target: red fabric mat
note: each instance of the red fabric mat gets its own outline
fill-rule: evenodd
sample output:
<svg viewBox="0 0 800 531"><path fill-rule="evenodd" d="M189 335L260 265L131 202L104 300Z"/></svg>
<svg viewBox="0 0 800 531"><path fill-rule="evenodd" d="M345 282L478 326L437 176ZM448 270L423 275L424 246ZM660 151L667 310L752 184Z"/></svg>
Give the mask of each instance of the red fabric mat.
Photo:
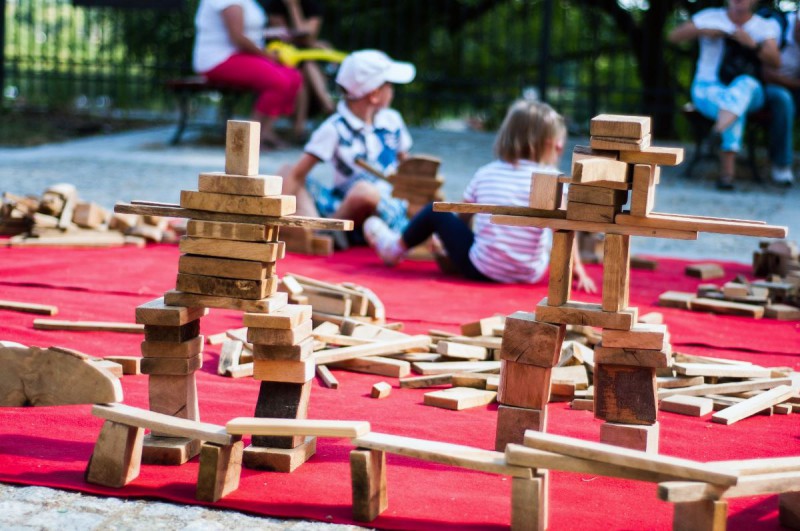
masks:
<svg viewBox="0 0 800 531"><path fill-rule="evenodd" d="M178 253L176 246L163 245L139 249L0 249L0 299L53 304L59 307L58 319L132 321L135 307L174 287ZM58 487L116 496L149 497L194 504L197 460L180 467L143 466L140 476L124 489L107 489L83 482L83 472L102 422L89 414L90 406L0 409L0 481ZM444 277L431 263L407 262L394 269L384 268L368 249L357 249L326 258L291 255L279 264L280 274L292 272L330 281L351 281L372 288L385 302L389 319L404 321L408 332L423 332L432 327L456 331L459 324L498 312L531 311L546 292L546 285L528 286L477 284ZM490 529L508 526L510 515L510 479L460 470L390 455L388 459L389 509L371 525L389 529ZM677 350L752 361L767 366L789 366L800 371L800 329L797 324L700 314L656 307L657 295L668 289L694 291L699 281L683 275L684 261L661 259L658 272L633 271L631 301L641 312L662 311ZM385 401L368 398L371 385L384 377L335 371L341 388L332 391L315 384L309 415L314 418L370 420L375 431L492 448L497 406L455 412L422 406L424 390L396 389ZM243 470L241 488L215 505L268 515L350 523L349 441L321 439L315 457L291 475ZM550 518L552 529L670 529L671 506L656 499L655 485L556 472L551 483ZM800 423L797 416L754 417L726 427L712 422L663 412L661 416L661 453L705 461L800 454ZM0 338L40 346L61 345L99 356L137 354L141 337L133 334L39 331L32 328L33 315L0 310ZM252 416L259 384L251 379L232 380L214 375L219 348L207 346L198 383L203 420L223 424L234 416ZM776 496L731 500L728 525L733 529L778 529ZM590 413L570 410L566 404L549 405L549 431L597 441L600 424ZM126 375L122 380L126 403L147 408L147 377ZM240 313L214 310L202 322L202 333L210 334L241 325ZM750 270L744 265L724 264L729 278ZM589 265L590 274L600 283L601 267ZM577 295L581 300L598 301L600 297Z"/></svg>

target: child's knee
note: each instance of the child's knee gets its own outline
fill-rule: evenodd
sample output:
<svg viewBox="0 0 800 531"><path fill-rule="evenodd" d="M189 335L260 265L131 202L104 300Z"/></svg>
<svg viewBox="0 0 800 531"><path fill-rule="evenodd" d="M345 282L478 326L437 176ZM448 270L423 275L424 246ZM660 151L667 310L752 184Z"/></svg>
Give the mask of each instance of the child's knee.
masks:
<svg viewBox="0 0 800 531"><path fill-rule="evenodd" d="M380 194L377 188L373 185L364 181L360 181L351 188L347 195L350 200L356 202L369 205L377 206L380 201Z"/></svg>

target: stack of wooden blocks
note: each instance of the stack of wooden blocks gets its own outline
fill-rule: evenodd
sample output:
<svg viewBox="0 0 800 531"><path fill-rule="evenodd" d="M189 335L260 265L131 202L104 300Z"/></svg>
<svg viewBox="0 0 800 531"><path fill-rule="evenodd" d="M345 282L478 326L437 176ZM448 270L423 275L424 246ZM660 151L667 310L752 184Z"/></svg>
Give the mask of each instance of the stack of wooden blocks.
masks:
<svg viewBox="0 0 800 531"><path fill-rule="evenodd" d="M438 158L423 156L414 156L400 163L395 174L391 175L389 179L393 187L393 197L408 200L408 216L413 217L421 209L433 201L440 201L444 199L441 189L445 179L437 173L441 162Z"/></svg>

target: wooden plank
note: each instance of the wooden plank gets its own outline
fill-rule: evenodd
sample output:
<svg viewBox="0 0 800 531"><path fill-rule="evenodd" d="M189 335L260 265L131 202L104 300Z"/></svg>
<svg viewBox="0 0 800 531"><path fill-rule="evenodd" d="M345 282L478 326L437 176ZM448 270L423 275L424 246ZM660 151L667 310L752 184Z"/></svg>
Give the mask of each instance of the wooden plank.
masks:
<svg viewBox="0 0 800 531"><path fill-rule="evenodd" d="M183 236L179 244L179 250L183 253L232 259L245 260L260 262L274 262L285 257L285 244L281 242L270 243L252 242L244 242L229 240L223 240L207 238L199 238Z"/></svg>
<svg viewBox="0 0 800 531"><path fill-rule="evenodd" d="M783 472L800 472L800 457L794 456L789 457L763 458L754 459L740 460L712 461L712 463L728 470L735 470L741 475L769 474Z"/></svg>
<svg viewBox="0 0 800 531"><path fill-rule="evenodd" d="M479 213L483 213L497 215L510 215L532 217L566 219L566 211L562 210L549 210L535 209L528 207L511 206L476 203L446 202L433 202L433 210L436 212L446 212L472 214Z"/></svg>
<svg viewBox="0 0 800 531"><path fill-rule="evenodd" d="M190 219L187 224L186 233L189 236L208 238L243 241L262 242L272 242L277 241L278 235L278 227L258 224L244 223L236 223Z"/></svg>
<svg viewBox="0 0 800 531"><path fill-rule="evenodd" d="M468 371L495 372L500 370L501 365L501 361L477 361L475 362L419 362L413 363L413 367L416 372L425 375L436 375L449 374Z"/></svg>
<svg viewBox="0 0 800 531"><path fill-rule="evenodd" d="M198 176L198 191L203 192L252 196L275 196L281 194L283 178L279 176L269 175L257 175L251 176L233 175L222 172L203 172Z"/></svg>
<svg viewBox="0 0 800 531"><path fill-rule="evenodd" d="M713 414L711 420L718 423L729 425L755 414L767 407L778 404L791 397L797 394L797 389L789 385L782 385L747 399L740 403Z"/></svg>
<svg viewBox="0 0 800 531"><path fill-rule="evenodd" d="M258 169L261 139L260 134L260 122L250 121L228 120L226 131L226 143L225 172L229 174L249 176L258 174Z"/></svg>
<svg viewBox="0 0 800 531"><path fill-rule="evenodd" d="M260 312L267 313L278 310L286 305L288 301L288 296L286 293L278 292L266 298L259 300L250 300L216 296L194 294L171 290L164 293L164 300L168 305L207 308L217 308L237 310L252 312Z"/></svg>
<svg viewBox="0 0 800 531"><path fill-rule="evenodd" d="M401 388L422 388L450 384L453 377L453 373L446 373L442 374L428 375L404 378L401 378L399 382Z"/></svg>
<svg viewBox="0 0 800 531"><path fill-rule="evenodd" d="M630 236L625 235L607 234L604 243L603 275L602 306L603 311L614 312L622 311L628 307L629 299L630 269Z"/></svg>
<svg viewBox="0 0 800 531"><path fill-rule="evenodd" d="M95 404L92 409L92 415L129 426L133 426L171 434L171 436L193 438L222 445L231 444L232 439L222 426L174 417L122 404Z"/></svg>
<svg viewBox="0 0 800 531"><path fill-rule="evenodd" d="M123 203L116 203L114 211L120 213L198 219L202 220L241 223L250 223L283 227L300 227L327 230L353 230L353 220L346 220L300 216L285 216L279 217L250 215L238 213L234 214L183 208L176 204L160 203L141 201L135 201L129 204Z"/></svg>
<svg viewBox="0 0 800 531"><path fill-rule="evenodd" d="M283 195L264 197L242 196L185 190L181 190L180 199L181 208L225 213L277 217L288 216L296 212L296 197L289 195Z"/></svg>
<svg viewBox="0 0 800 531"><path fill-rule="evenodd" d="M342 361L330 364L331 368L342 369L357 372L380 375L397 378L403 378L411 373L411 364L407 361L377 356L367 356L369 357L358 358Z"/></svg>
<svg viewBox="0 0 800 531"><path fill-rule="evenodd" d="M620 212L620 207L617 205L601 205L569 201L567 204L567 220L603 223L613 223L616 214Z"/></svg>
<svg viewBox="0 0 800 531"><path fill-rule="evenodd" d="M599 462L642 470L720 485L735 485L739 479L737 475L722 471L714 466L685 459L662 455L655 455L609 445L557 435L529 430L525 437L525 445L531 447L552 452L556 452L584 459L594 460Z"/></svg>
<svg viewBox="0 0 800 531"><path fill-rule="evenodd" d="M560 173L533 172L531 180L531 185L529 197L529 206L534 209L545 210L556 210L560 208L563 194L563 185L559 180Z"/></svg>
<svg viewBox="0 0 800 531"><path fill-rule="evenodd" d="M55 315L59 312L57 306L30 303L4 300L0 300L0 310L6 310L45 315Z"/></svg>
<svg viewBox="0 0 800 531"><path fill-rule="evenodd" d="M771 373L770 369L752 365L726 365L711 363L699 363L677 362L672 365L676 373L687 376L729 377L736 378L770 378Z"/></svg>
<svg viewBox="0 0 800 531"><path fill-rule="evenodd" d="M729 315L737 315L751 317L758 320L764 316L764 307L756 305L739 303L702 297L697 297L692 299L688 303L689 309L695 311L708 311L715 313Z"/></svg>
<svg viewBox="0 0 800 531"><path fill-rule="evenodd" d="M634 166L632 181L631 204L630 209L631 215L645 217L649 215L653 208L655 200L656 174L658 168L654 166L638 164Z"/></svg>
<svg viewBox="0 0 800 531"><path fill-rule="evenodd" d="M620 190L603 187L577 184L570 184L568 192L568 203L576 202L579 203L590 203L598 205L617 206L623 205L627 202L628 196L627 190Z"/></svg>
<svg viewBox="0 0 800 531"><path fill-rule="evenodd" d="M782 385L792 385L792 380L788 378L777 378L773 379L766 379L752 380L720 384L708 384L671 389L664 389L658 392L658 398L661 399L680 394L695 396L703 396L711 394L729 394L754 390L759 389L768 389Z"/></svg>
<svg viewBox="0 0 800 531"><path fill-rule="evenodd" d="M330 389L338 389L339 385L338 379L333 375L328 367L324 365L316 365L316 374L321 380L324 386Z"/></svg>
<svg viewBox="0 0 800 531"><path fill-rule="evenodd" d="M455 387L427 393L424 396L424 404L430 406L453 410L460 410L483 406L491 403L495 400L497 393L493 391L489 391L471 388Z"/></svg>
<svg viewBox="0 0 800 531"><path fill-rule="evenodd" d="M574 183L581 184L592 184L596 186L606 182L617 183L628 183L628 164L619 161L606 158L587 158L585 159L576 161L573 165L573 172L572 179Z"/></svg>
<svg viewBox="0 0 800 531"><path fill-rule="evenodd" d="M561 219L550 219L539 217L529 217L510 215L493 215L491 219L492 223L503 225L529 227L550 228L554 230L582 231L587 232L597 232L609 234L617 234L685 240L697 240L697 231L691 231L618 224L618 218L623 214L618 214L615 218L615 223L601 223Z"/></svg>
<svg viewBox="0 0 800 531"><path fill-rule="evenodd" d="M292 436L297 435L336 438L345 438L360 437L370 432L370 423L365 421L337 420L287 419L243 417L237 417L227 422L225 429L229 434L236 435Z"/></svg>
<svg viewBox="0 0 800 531"><path fill-rule="evenodd" d="M419 335L399 339L376 343L346 347L319 352L313 358L317 364L326 364L361 357L395 353L403 351L410 348L423 347L427 347L430 342L430 337L425 335Z"/></svg>
<svg viewBox="0 0 800 531"><path fill-rule="evenodd" d="M572 231L557 230L553 232L551 253L550 254L550 274L548 286L548 304L552 306L560 306L564 304L570 299L573 275L573 250L575 233Z"/></svg>
<svg viewBox="0 0 800 531"><path fill-rule="evenodd" d="M690 481L677 481L660 483L658 489L658 496L660 500L678 503L692 501L715 499L725 499L754 496L787 492L798 492L800 488L800 471L789 471L789 472L749 475L739 477L738 483L726 490L708 482L701 483Z"/></svg>
<svg viewBox="0 0 800 531"><path fill-rule="evenodd" d="M684 155L684 148L660 147L656 147L652 146L638 151L624 151L619 153L619 160L629 163L636 164L655 164L663 166L677 166L683 161Z"/></svg>
<svg viewBox="0 0 800 531"><path fill-rule="evenodd" d="M676 395L674 396L665 398L659 402L659 409L663 411L667 411L684 415L700 417L713 412L713 400L707 398L692 396Z"/></svg>
<svg viewBox="0 0 800 531"><path fill-rule="evenodd" d="M687 217L677 215L652 212L646 217L636 216L629 214L620 214L615 218L615 222L621 225L685 231L695 231L769 238L786 238L788 229L782 226L778 226L743 223L733 220L728 221L722 220L710 220Z"/></svg>
<svg viewBox="0 0 800 531"><path fill-rule="evenodd" d="M546 297L536 307L537 320L548 323L581 325L624 330L630 330L635 322L638 311L634 306L618 312L607 312L602 310L601 305L574 301L569 301L560 306L550 306Z"/></svg>
<svg viewBox="0 0 800 531"><path fill-rule="evenodd" d="M532 475L530 468L514 466L506 464L504 453L455 444L371 432L364 436L355 439L351 442L358 447L382 451L451 466L509 476L526 478L530 479Z"/></svg>
<svg viewBox="0 0 800 531"><path fill-rule="evenodd" d="M144 330L144 325L133 323L107 322L97 321L72 321L36 318L33 322L34 329L41 330L59 330L82 331L97 331L127 333L141 334Z"/></svg>
<svg viewBox="0 0 800 531"><path fill-rule="evenodd" d="M603 346L614 348L655 349L660 350L663 348L665 340L669 338L666 325L662 324L650 324L638 322L630 330L626 331L609 329L603 331L602 340Z"/></svg>
<svg viewBox="0 0 800 531"><path fill-rule="evenodd" d="M650 133L639 139L627 139L610 137L594 136L590 136L590 145L593 149L627 151L640 151L646 148L650 147L652 139Z"/></svg>
<svg viewBox="0 0 800 531"><path fill-rule="evenodd" d="M594 136L600 136L622 138L640 139L649 134L651 130L651 118L647 116L639 116L604 114L600 114L591 119L590 124L590 134Z"/></svg>

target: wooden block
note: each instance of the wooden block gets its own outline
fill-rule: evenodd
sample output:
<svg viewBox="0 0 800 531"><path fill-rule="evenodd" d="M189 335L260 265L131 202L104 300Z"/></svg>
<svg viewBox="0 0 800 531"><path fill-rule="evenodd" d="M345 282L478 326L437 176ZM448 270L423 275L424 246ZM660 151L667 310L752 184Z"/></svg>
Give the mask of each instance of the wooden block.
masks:
<svg viewBox="0 0 800 531"><path fill-rule="evenodd" d="M279 292L274 294L269 297L259 300L250 300L216 296L194 294L171 290L166 292L163 299L169 304L193 306L199 306L205 308L217 308L269 313L285 306L288 301L288 294Z"/></svg>
<svg viewBox="0 0 800 531"><path fill-rule="evenodd" d="M705 311L719 314L744 316L759 319L763 317L764 313L764 307L758 305L738 303L721 300L716 300L708 298L697 297L689 300L689 309L695 311Z"/></svg>
<svg viewBox="0 0 800 531"><path fill-rule="evenodd" d="M461 324L461 334L468 337L487 336L491 336L494 328L504 326L505 317L501 315L496 315L489 317L480 319L479 321Z"/></svg>
<svg viewBox="0 0 800 531"><path fill-rule="evenodd" d="M529 206L533 208L545 210L556 210L560 208L563 194L563 183L559 181L560 173L554 173L534 172L532 176L529 200Z"/></svg>
<svg viewBox="0 0 800 531"><path fill-rule="evenodd" d="M281 242L268 243L262 242L252 242L189 237L185 236L180 239L179 248L181 252L199 255L262 262L274 262L285 257L285 245Z"/></svg>
<svg viewBox="0 0 800 531"><path fill-rule="evenodd" d="M232 340L228 339L223 342L218 361L217 370L217 374L224 376L229 374L229 370L240 365L242 352L244 347L244 342L237 340Z"/></svg>
<svg viewBox="0 0 800 531"><path fill-rule="evenodd" d="M665 398L660 401L659 409L663 411L667 411L685 415L699 417L713 412L713 399L693 396L676 395L674 396Z"/></svg>
<svg viewBox="0 0 800 531"><path fill-rule="evenodd" d="M800 492L784 492L779 495L779 521L782 526L791 529L800 529Z"/></svg>
<svg viewBox="0 0 800 531"><path fill-rule="evenodd" d="M276 345L254 344L252 354L254 359L259 360L275 360L302 361L307 359L314 354L314 341L313 337L307 337L296 344L290 345Z"/></svg>
<svg viewBox="0 0 800 531"><path fill-rule="evenodd" d="M630 267L633 269L639 269L644 270L653 271L657 270L658 266L658 261L640 256L636 255L630 256Z"/></svg>
<svg viewBox="0 0 800 531"><path fill-rule="evenodd" d="M411 366L410 362L398 359L376 356L369 356L328 364L332 368L342 369L356 372L360 372L385 376L396 378L403 378L411 373Z"/></svg>
<svg viewBox="0 0 800 531"><path fill-rule="evenodd" d="M650 425L655 423L657 419L657 393L655 369L647 367L636 367L620 365L596 364L594 374L595 396L594 414L596 418L612 422L627 424Z"/></svg>
<svg viewBox="0 0 800 531"><path fill-rule="evenodd" d="M686 275L704 280L720 278L724 277L725 273L723 268L717 264L709 263L707 264L695 264L686 266L685 271Z"/></svg>
<svg viewBox="0 0 800 531"><path fill-rule="evenodd" d="M657 376L657 387L660 389L671 389L687 387L704 384L704 378L701 376L694 377L676 376Z"/></svg>
<svg viewBox="0 0 800 531"><path fill-rule="evenodd" d="M576 398L571 401L571 409L578 410L589 411L593 411L594 407L594 399L580 399Z"/></svg>
<svg viewBox="0 0 800 531"><path fill-rule="evenodd" d="M621 208L615 205L610 206L573 202L569 201L567 205L567 219L571 220L602 223L613 223L615 216L619 213Z"/></svg>
<svg viewBox="0 0 800 531"><path fill-rule="evenodd" d="M488 351L485 347L456 343L452 343L448 341L439 341L436 350L438 354L452 358L470 360L484 360L488 358Z"/></svg>
<svg viewBox="0 0 800 531"><path fill-rule="evenodd" d="M500 369L501 361L478 361L476 362L414 362L413 365L415 372L425 375L431 375L450 374L462 372L496 372Z"/></svg>
<svg viewBox="0 0 800 531"><path fill-rule="evenodd" d="M789 385L782 385L745 400L737 404L715 413L712 416L712 421L723 424L728 425L732 424L755 414L764 409L773 405L778 404L797 394L797 389Z"/></svg>
<svg viewBox="0 0 800 531"><path fill-rule="evenodd" d="M771 304L766 306L764 316L767 318L775 319L785 321L796 321L800 320L800 308L784 304Z"/></svg>
<svg viewBox="0 0 800 531"><path fill-rule="evenodd" d="M569 301L560 306L549 306L548 298L544 298L537 306L536 312L537 320L548 323L582 325L623 330L630 330L636 321L638 311L634 306L618 312L609 312L603 311L600 305L573 301Z"/></svg>
<svg viewBox="0 0 800 531"><path fill-rule="evenodd" d="M512 478L511 513L511 530L545 531L548 527L548 474L546 470L538 471L536 476L531 479L517 478Z"/></svg>
<svg viewBox="0 0 800 531"><path fill-rule="evenodd" d="M311 389L311 381L301 384L281 382L261 381L254 417L266 418L301 419L307 418L307 414ZM280 436L253 436L252 441L253 446L270 447L288 449L304 444L303 436L286 437Z"/></svg>
<svg viewBox="0 0 800 531"><path fill-rule="evenodd" d="M370 522L379 516L388 506L388 498L386 480L386 461L385 452L376 450L356 449L350 452L350 462L352 493L353 519L357 521Z"/></svg>
<svg viewBox="0 0 800 531"><path fill-rule="evenodd" d="M257 175L251 176L231 175L220 172L208 172L199 174L198 183L198 191L234 195L257 196L273 196L281 194L283 178L279 176L269 175Z"/></svg>
<svg viewBox="0 0 800 531"><path fill-rule="evenodd" d="M575 235L574 231L565 231L557 230L553 232L553 239L550 257L550 266L547 304L554 306L561 306L567 302L570 297L573 274L573 248Z"/></svg>
<svg viewBox="0 0 800 531"><path fill-rule="evenodd" d="M697 296L692 292L666 291L659 296L658 302L659 306L683 309L689 309L689 302Z"/></svg>
<svg viewBox="0 0 800 531"><path fill-rule="evenodd" d="M291 473L313 456L316 451L316 437L306 437L304 441L299 445L292 448L273 448L253 446L248 446L244 451L243 464L246 468L279 472L286 473Z"/></svg>
<svg viewBox="0 0 800 531"><path fill-rule="evenodd" d="M277 277L271 277L261 280L233 279L180 273L177 275L176 290L188 293L253 300L258 300L268 297L277 292Z"/></svg>
<svg viewBox="0 0 800 531"><path fill-rule="evenodd" d="M44 315L54 315L58 313L57 306L27 303L3 300L4 301L0 301L0 310L7 310Z"/></svg>
<svg viewBox="0 0 800 531"><path fill-rule="evenodd" d="M181 190L180 199L180 207L187 209L225 213L277 217L288 216L296 212L296 203L295 196L287 195L280 195L265 197L242 196L185 190Z"/></svg>
<svg viewBox="0 0 800 531"><path fill-rule="evenodd" d="M501 364L501 372L500 385L497 399L500 404L532 409L543 409L549 400L552 368L540 367L503 360Z"/></svg>
<svg viewBox="0 0 800 531"><path fill-rule="evenodd" d="M552 324L536 321L536 314L527 312L516 312L507 318L502 343L500 355L501 359L526 364L536 365L542 367L552 367L557 364L561 353L561 348L566 332L566 326L562 324Z"/></svg>
<svg viewBox="0 0 800 531"><path fill-rule="evenodd" d="M659 426L658 422L651 425L636 425L605 422L600 426L600 441L606 444L622 447L649 453L658 454L659 442Z"/></svg>
<svg viewBox="0 0 800 531"><path fill-rule="evenodd" d="M673 526L673 530L690 531L725 531L727 520L727 510L728 504L726 501L704 500L699 501L679 503L674 503Z"/></svg>
<svg viewBox="0 0 800 531"><path fill-rule="evenodd" d="M128 333L134 333L138 334L143 332L143 326L138 324L123 322L89 321L73 321L39 318L33 319L33 328L39 330L63 330L86 331L98 331Z"/></svg>
<svg viewBox="0 0 800 531"><path fill-rule="evenodd" d="M252 121L243 121L229 120L227 124L226 141L225 174L248 176L258 175L258 171L261 139L260 134L260 123Z"/></svg>
<svg viewBox="0 0 800 531"><path fill-rule="evenodd" d="M627 331L609 329L603 331L602 340L603 346L617 348L654 349L662 349L664 345L665 339L669 339L666 325L660 324L648 324L639 322L633 325L631 329Z"/></svg>
<svg viewBox="0 0 800 531"><path fill-rule="evenodd" d="M491 215L490 222L494 224L523 227L549 228L553 230L560 230L594 232L600 232L610 234L622 234L655 238L661 238L687 240L696 240L699 228L689 229L693 224L680 224L681 228L664 227L659 219L652 226L648 225L653 217L634 217L624 213L615 215L614 223L603 223L555 218L531 217L520 215ZM621 218L628 218L625 224L620 222ZM727 230L727 226L725 232L735 232ZM775 230L770 227L769 231ZM723 232L721 229L716 232Z"/></svg>
<svg viewBox="0 0 800 531"><path fill-rule="evenodd" d="M597 205L616 206L620 207L626 203L628 198L628 191L588 185L570 184L568 192L568 203L589 203Z"/></svg>
<svg viewBox="0 0 800 531"><path fill-rule="evenodd" d="M746 297L749 295L749 289L748 285L742 283L734 282L726 282L722 287L723 296L727 299L732 299Z"/></svg>
<svg viewBox="0 0 800 531"><path fill-rule="evenodd" d="M713 363L699 363L678 361L674 365L675 372L682 375L691 376L725 377L738 378L771 378L771 369L750 364L736 365Z"/></svg>
<svg viewBox="0 0 800 531"><path fill-rule="evenodd" d="M248 328L247 333L247 340L253 344L266 345L289 346L296 345L311 336L313 326L311 320L307 320L296 326L290 329L268 328Z"/></svg>
<svg viewBox="0 0 800 531"><path fill-rule="evenodd" d="M179 257L178 273L237 279L262 280L275 275L275 262L265 262L250 260L220 258L186 254Z"/></svg>
<svg viewBox="0 0 800 531"><path fill-rule="evenodd" d="M294 383L302 384L307 382L314 378L315 370L315 365L313 360L296 361L290 360L270 360L254 359L254 367L253 378L257 380L266 381Z"/></svg>
<svg viewBox="0 0 800 531"><path fill-rule="evenodd" d="M652 146L638 151L621 151L619 154L619 160L633 164L651 164L663 166L674 166L678 165L683 161L684 153L684 148L656 147Z"/></svg>
<svg viewBox="0 0 800 531"><path fill-rule="evenodd" d="M366 344L327 350L316 354L314 359L317 364L325 364L363 357L374 356L399 353L409 349L416 349L421 347L428 348L431 338L426 335L419 335L415 336L407 336L396 339Z"/></svg>
<svg viewBox="0 0 800 531"><path fill-rule="evenodd" d="M243 316L243 325L247 327L258 328L285 329L293 329L311 319L312 307L309 305L303 305L289 304L284 307L276 311L267 314L263 313L245 313Z"/></svg>
<svg viewBox="0 0 800 531"><path fill-rule="evenodd" d="M180 326L199 319L208 313L207 309L201 306L195 307L185 307L178 305L169 305L165 303L165 298L162 297L136 307L135 317L136 323L147 325L170 326Z"/></svg>
<svg viewBox="0 0 800 531"><path fill-rule="evenodd" d="M143 374L154 375L188 375L202 367L202 355L199 354L191 358L143 358L141 364L141 370Z"/></svg>
<svg viewBox="0 0 800 531"><path fill-rule="evenodd" d="M537 409L515 407L502 404L499 403L497 413L497 422L495 442L495 450L501 452L505 451L506 445L510 443L522 444L524 439L525 430L546 431L547 425L547 408Z"/></svg>
<svg viewBox="0 0 800 531"><path fill-rule="evenodd" d="M380 399L390 396L392 386L386 382L378 382L372 386L370 397Z"/></svg>
<svg viewBox="0 0 800 531"><path fill-rule="evenodd" d="M75 205L71 221L80 227L94 229L101 227L104 223L108 214L103 207L95 203L82 202Z"/></svg>
<svg viewBox="0 0 800 531"><path fill-rule="evenodd" d="M602 306L603 311L614 312L622 311L628 307L629 299L630 269L630 236L625 235L607 234L604 243Z"/></svg>
<svg viewBox="0 0 800 531"><path fill-rule="evenodd" d="M107 356L103 359L119 364L122 368L123 375L136 375L141 374L141 370L140 366L141 358L137 356Z"/></svg>
<svg viewBox="0 0 800 531"><path fill-rule="evenodd" d="M731 219L660 213L652 212L649 216L643 217L626 214L618 215L615 219L616 224L644 228L662 229L682 231L697 231L758 237L785 238L788 230L785 226L774 226L752 221Z"/></svg>
<svg viewBox="0 0 800 531"><path fill-rule="evenodd" d="M605 339L596 345L594 351L595 355L594 359L595 363L657 368L665 368L672 366L671 346L668 342L664 341L660 350L650 349L625 348L615 347L605 347Z"/></svg>
<svg viewBox="0 0 800 531"><path fill-rule="evenodd" d="M200 420L197 394L196 375L193 373L185 376L163 375L150 375L148 382L149 407L151 411L179 418L196 421Z"/></svg>
<svg viewBox="0 0 800 531"><path fill-rule="evenodd" d="M258 242L277 242L279 229L277 226L256 224L210 221L190 219L187 224L186 233L188 236L217 239ZM236 179L246 179L242 177L236 177Z"/></svg>
<svg viewBox="0 0 800 531"><path fill-rule="evenodd" d="M628 184L628 164L619 161L606 158L587 158L573 162L573 174L572 179L574 183L581 184L590 184L597 186L606 183L619 183Z"/></svg>
<svg viewBox="0 0 800 531"><path fill-rule="evenodd" d="M182 437L165 437L155 436L149 434L144 437L142 453L142 463L150 465L171 466L178 466L184 464L199 454L201 445L201 440Z"/></svg>
<svg viewBox="0 0 800 531"><path fill-rule="evenodd" d="M179 326L169 326L147 325L144 326L145 341L158 342L182 342L190 340L199 336L200 328L200 320L198 319Z"/></svg>
<svg viewBox="0 0 800 531"><path fill-rule="evenodd" d="M497 393L493 391L489 391L470 388L464 388L454 387L452 388L431 392L424 394L424 404L430 406L454 410L461 410L486 405L491 403L495 400Z"/></svg>
<svg viewBox="0 0 800 531"><path fill-rule="evenodd" d="M551 375L551 382L566 383L571 385L578 390L585 390L589 388L589 383L587 371L585 365L572 365L568 366L553 367Z"/></svg>
<svg viewBox="0 0 800 531"><path fill-rule="evenodd" d="M590 145L593 149L625 151L640 151L651 146L651 135L649 134L639 139L628 139L599 136L590 136Z"/></svg>
<svg viewBox="0 0 800 531"><path fill-rule="evenodd" d="M590 124L590 135L595 136L622 138L640 139L651 133L651 118L644 116L635 116L604 114L600 114L591 119Z"/></svg>
<svg viewBox="0 0 800 531"><path fill-rule="evenodd" d="M204 443L201 448L196 493L196 499L213 503L238 489L241 472L244 444L240 440L230 445L223 446L211 443Z"/></svg>
<svg viewBox="0 0 800 531"><path fill-rule="evenodd" d="M107 420L103 424L85 473L85 478L87 482L115 488L120 488L139 476L142 451L144 429Z"/></svg>
<svg viewBox="0 0 800 531"><path fill-rule="evenodd" d="M695 396L704 396L712 394L729 394L743 392L760 389L768 389L783 385L792 385L792 380L788 378L770 378L720 384L705 384L675 389L665 389L658 392L659 399L680 394Z"/></svg>
<svg viewBox="0 0 800 531"><path fill-rule="evenodd" d="M320 365L316 367L316 373L322 382L324 386L330 389L338 389L339 383L335 376L333 375L328 367L324 365Z"/></svg>
<svg viewBox="0 0 800 531"><path fill-rule="evenodd" d="M203 352L203 344L204 340L203 336L199 336L182 342L160 341L145 341L141 343L141 353L144 358L183 358L187 359L196 357Z"/></svg>
<svg viewBox="0 0 800 531"><path fill-rule="evenodd" d="M336 294L317 292L311 292L305 288L304 295L308 297L308 302L313 308L314 313L319 313L339 315L346 317L351 315L352 307L352 298L348 295Z"/></svg>
<svg viewBox="0 0 800 531"><path fill-rule="evenodd" d="M653 208L655 200L655 184L657 167L646 165L638 164L634 166L632 181L631 203L630 210L631 215L638 216L645 216L649 215Z"/></svg>

